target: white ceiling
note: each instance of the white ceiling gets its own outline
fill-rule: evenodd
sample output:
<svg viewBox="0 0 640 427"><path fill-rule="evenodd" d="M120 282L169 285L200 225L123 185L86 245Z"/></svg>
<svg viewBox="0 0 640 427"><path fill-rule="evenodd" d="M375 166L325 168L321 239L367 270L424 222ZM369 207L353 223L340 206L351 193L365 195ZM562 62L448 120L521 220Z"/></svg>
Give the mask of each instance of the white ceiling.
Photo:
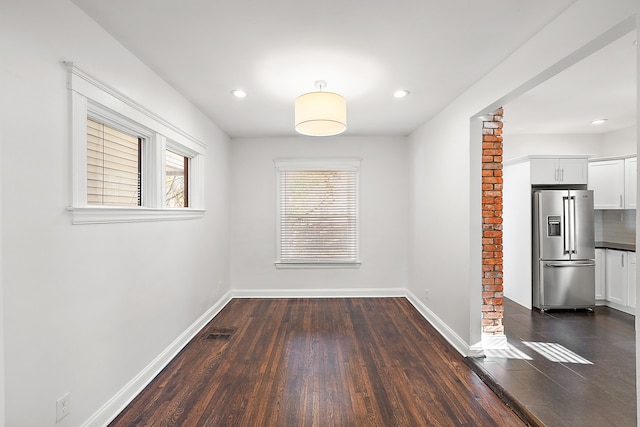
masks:
<svg viewBox="0 0 640 427"><path fill-rule="evenodd" d="M127 48L185 96L232 137L293 136L293 102L298 95L315 90L314 82L320 79L328 81L327 90L341 93L348 102L348 128L344 135L406 135L433 116L457 96L489 71L571 4L575 0L539 0L535 1L485 0L481 2L466 0L327 0L320 2L301 0L72 0ZM525 102L514 101L509 107L508 120L515 126L519 121L516 111L526 111ZM394 99L391 93L400 88L412 91L406 99ZM236 100L229 92L237 88L247 90L248 98ZM569 93L561 99L565 109L570 109L569 101L577 98ZM536 99L533 92L527 95L539 111L542 94ZM606 72L612 67L601 67L599 72ZM623 80L616 75L616 83Z"/></svg>
<svg viewBox="0 0 640 427"><path fill-rule="evenodd" d="M636 97L636 32L633 31L598 51L504 106L505 114L504 134L563 134L606 133L635 125ZM607 124L595 126L590 121L607 117Z"/></svg>

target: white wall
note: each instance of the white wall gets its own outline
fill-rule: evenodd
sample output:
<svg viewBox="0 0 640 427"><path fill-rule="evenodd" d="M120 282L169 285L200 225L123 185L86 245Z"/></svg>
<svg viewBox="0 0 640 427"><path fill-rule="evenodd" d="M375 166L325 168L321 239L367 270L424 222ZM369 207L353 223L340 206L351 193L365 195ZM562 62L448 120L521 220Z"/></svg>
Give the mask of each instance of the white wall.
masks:
<svg viewBox="0 0 640 427"><path fill-rule="evenodd" d="M513 94L532 84L538 75L552 72L556 63L640 9L637 0L579 1L409 138L410 149L400 148L405 139L335 138L312 142L307 139L234 141L231 149L227 138L207 119L67 0L4 0L0 17L0 141L2 269L5 359L6 426L55 426L55 399L71 391L71 413L59 426L79 426L223 295L233 277L233 286L241 289L368 288L408 287L443 323L449 331L471 346L480 338L480 300L472 297L480 290L479 151L470 145L469 118L507 103ZM68 107L65 72L59 61L68 59L170 122L209 144L206 160L206 217L200 221L72 226L65 208L70 202ZM275 238L273 157L299 156L357 156L362 158L362 268L357 270L328 270L316 273L273 269ZM390 221L403 216L409 204L409 225L389 226ZM233 221L229 228L228 189L232 188ZM228 228L233 232L233 263L228 256ZM406 235L410 235L409 272L405 269ZM119 267L105 269L104 259ZM229 165L235 174L229 182ZM246 207L259 207L252 214ZM410 184L410 194L401 191ZM428 300L423 289L430 287Z"/></svg>
<svg viewBox="0 0 640 427"><path fill-rule="evenodd" d="M640 10L640 3L635 0L617 0L606 2L578 0L564 12L482 79L455 100L439 114L410 135L412 167L411 230L409 277L409 288L444 325L450 339L461 338L470 348L480 340L480 298L475 301L465 297L480 289L481 241L479 221L481 210L478 195L481 188L479 168L480 151L469 143L478 143L470 137L470 118L494 110L580 59L580 56L608 43L636 24L635 16ZM429 299L424 293L426 287L430 288ZM585 50L574 53L586 45ZM611 33L604 33L615 27Z"/></svg>
<svg viewBox="0 0 640 427"><path fill-rule="evenodd" d="M503 172L504 181L503 188L503 222L503 288L504 296L528 308L532 308L532 263L531 258L532 254L531 217L532 206L531 187L531 166L529 160L505 165Z"/></svg>
<svg viewBox="0 0 640 427"><path fill-rule="evenodd" d="M2 254L3 248L3 227L0 225L0 427L6 426L4 421L5 407L5 353L4 334L5 326L4 322L5 314L5 307L3 277L1 273L4 269L3 265L4 263ZM3 154L2 156L3 136L4 132L3 123L0 119L0 165L2 164ZM2 168L0 166L0 196L2 195L2 191L4 179L2 172ZM2 197L0 197L0 224L2 224L2 220L3 204ZM0 55L0 64L2 64L2 58ZM0 76L0 88L1 86L1 78Z"/></svg>
<svg viewBox="0 0 640 427"><path fill-rule="evenodd" d="M632 154L637 154L637 148L636 143L637 138L638 126L634 126L617 131L603 134L601 140L601 154L603 157L612 156L620 156Z"/></svg>
<svg viewBox="0 0 640 427"><path fill-rule="evenodd" d="M640 393L638 390L638 384L640 384L640 339L638 339L638 332L640 329L640 315L635 317L636 343L636 408L640 408ZM636 86L636 123L635 138L636 140L635 149L636 154L640 152L640 78L639 76ZM640 76L640 42L636 42L636 65L638 69L638 73ZM640 10L636 16L636 23L637 27L636 34L636 40L640 40ZM638 242L638 230L640 230L640 216L636 215L636 242ZM640 307L640 292L636 292L636 307ZM640 289L640 276L636 275L636 287ZM636 192L640 187L638 184L640 181L640 176L636 176ZM640 426L640 416L636 416L637 420L637 425Z"/></svg>
<svg viewBox="0 0 640 427"><path fill-rule="evenodd" d="M0 17L0 127L2 131L1 192L2 282L4 289L4 321L6 412L4 421L7 426L55 426L55 400L70 391L71 413L58 426L77 426L88 419L220 298L229 285L228 225L229 145L228 137L68 0L4 0ZM84 70L208 145L205 163L207 213L202 220L74 226L65 208L71 204L68 79L60 60L73 61Z"/></svg>
<svg viewBox="0 0 640 427"><path fill-rule="evenodd" d="M408 148L405 137L338 137L324 138L296 138L234 139L232 143L232 164L231 229L232 239L231 276L234 289L266 291L271 290L286 290L297 296L301 291L324 290L326 294L336 294L346 289L371 290L378 293L384 288L405 288L407 275L408 201ZM276 253L276 187L274 159L283 158L360 158L360 250L362 265L357 269L276 269L274 265Z"/></svg>

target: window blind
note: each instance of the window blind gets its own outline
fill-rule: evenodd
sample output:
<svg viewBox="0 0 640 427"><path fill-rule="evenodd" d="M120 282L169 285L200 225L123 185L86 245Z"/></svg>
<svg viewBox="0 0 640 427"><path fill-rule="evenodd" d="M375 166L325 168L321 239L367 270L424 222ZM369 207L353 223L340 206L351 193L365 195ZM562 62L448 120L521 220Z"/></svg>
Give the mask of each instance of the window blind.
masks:
<svg viewBox="0 0 640 427"><path fill-rule="evenodd" d="M87 204L92 205L137 206L141 204L141 159L140 155L141 141L137 136L130 135L90 119L87 119Z"/></svg>
<svg viewBox="0 0 640 427"><path fill-rule="evenodd" d="M358 262L357 217L357 170L280 170L279 176L280 206L280 262Z"/></svg>

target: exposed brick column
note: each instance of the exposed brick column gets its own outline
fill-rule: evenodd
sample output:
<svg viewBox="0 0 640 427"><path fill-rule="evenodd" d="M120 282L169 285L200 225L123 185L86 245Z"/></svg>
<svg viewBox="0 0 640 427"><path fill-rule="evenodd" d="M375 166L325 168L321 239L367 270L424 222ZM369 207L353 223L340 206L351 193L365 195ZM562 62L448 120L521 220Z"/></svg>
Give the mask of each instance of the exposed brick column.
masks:
<svg viewBox="0 0 640 427"><path fill-rule="evenodd" d="M501 107L483 120L482 138L482 207L483 230L482 241L482 283L483 289L482 296L483 300L482 311L482 333L496 335L504 335L504 328L502 321L504 312L503 289L503 234L502 229L503 191L503 147L502 128L503 111Z"/></svg>

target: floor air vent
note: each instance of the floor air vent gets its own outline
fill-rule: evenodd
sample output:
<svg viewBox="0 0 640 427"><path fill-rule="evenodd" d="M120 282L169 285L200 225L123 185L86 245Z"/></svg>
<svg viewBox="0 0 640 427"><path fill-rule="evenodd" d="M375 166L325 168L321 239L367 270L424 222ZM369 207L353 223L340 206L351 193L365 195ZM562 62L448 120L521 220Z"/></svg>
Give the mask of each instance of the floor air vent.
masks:
<svg viewBox="0 0 640 427"><path fill-rule="evenodd" d="M206 340L229 340L231 336L235 330L235 328L213 327L206 336Z"/></svg>

